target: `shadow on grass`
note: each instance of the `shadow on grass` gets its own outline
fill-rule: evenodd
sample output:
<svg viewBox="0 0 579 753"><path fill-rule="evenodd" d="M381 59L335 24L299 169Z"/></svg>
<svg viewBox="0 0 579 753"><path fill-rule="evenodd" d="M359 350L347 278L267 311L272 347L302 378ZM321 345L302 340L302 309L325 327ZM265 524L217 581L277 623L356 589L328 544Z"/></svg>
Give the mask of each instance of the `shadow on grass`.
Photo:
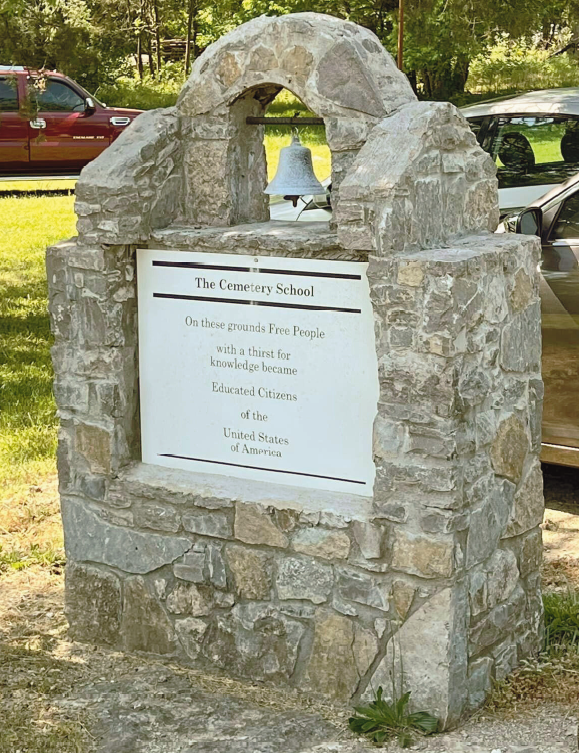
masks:
<svg viewBox="0 0 579 753"><path fill-rule="evenodd" d="M58 702L86 679L87 667L82 663L56 655L60 641L57 635L50 634L49 630L61 632L64 628L60 605L59 586L54 590L54 581L49 589L44 576L27 578L25 587L21 580L6 581L0 573L0 591L6 590L6 599L0 614L0 752L19 751L30 753L89 753L93 750L92 737L88 731L91 720L87 713ZM14 596L21 588L23 592L20 598Z"/></svg>

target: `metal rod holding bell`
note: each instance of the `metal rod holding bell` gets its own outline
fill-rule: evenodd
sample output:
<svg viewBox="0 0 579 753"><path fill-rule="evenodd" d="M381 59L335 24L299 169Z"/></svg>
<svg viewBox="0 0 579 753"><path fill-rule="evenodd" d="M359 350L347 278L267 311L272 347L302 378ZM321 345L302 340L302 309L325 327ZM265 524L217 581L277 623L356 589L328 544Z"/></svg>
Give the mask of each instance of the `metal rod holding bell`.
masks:
<svg viewBox="0 0 579 753"><path fill-rule="evenodd" d="M312 194L324 194L324 188L316 177L313 170L311 150L301 144L297 129L293 129L292 140L290 145L280 150L278 168L275 176L265 189L266 194L282 195L286 199L291 200L294 208L300 196Z"/></svg>

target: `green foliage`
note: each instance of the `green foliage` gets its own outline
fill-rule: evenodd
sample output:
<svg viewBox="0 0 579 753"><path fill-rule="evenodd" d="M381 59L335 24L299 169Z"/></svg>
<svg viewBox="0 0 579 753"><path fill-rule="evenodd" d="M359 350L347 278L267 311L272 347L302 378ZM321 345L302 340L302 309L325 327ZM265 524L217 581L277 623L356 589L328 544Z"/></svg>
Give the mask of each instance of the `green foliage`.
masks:
<svg viewBox="0 0 579 753"><path fill-rule="evenodd" d="M561 55L552 56L550 51L538 48L527 40L514 40L504 37L488 52L475 58L470 67L470 72L467 84L469 91L490 93L501 92L507 89L523 91L546 88L576 86L579 79L579 66L575 58L566 53Z"/></svg>
<svg viewBox="0 0 579 753"><path fill-rule="evenodd" d="M176 66L172 66L160 79L152 79L149 75L145 75L141 81L137 76L121 76L113 83L104 85L95 92L96 96L110 106L127 107L144 110L173 106L176 102L178 94L184 82L182 71L175 70Z"/></svg>
<svg viewBox="0 0 579 753"><path fill-rule="evenodd" d="M367 706L354 708L357 714L349 719L349 727L354 732L366 736L372 742L381 746L388 738L397 737L400 747L407 747L413 742L412 733L416 732L423 735L428 735L437 731L439 723L438 719L427 712L421 712L407 713L407 706L409 702L410 692L405 693L399 699L389 703L382 698L382 688L379 687L376 695L376 699Z"/></svg>
<svg viewBox="0 0 579 753"><path fill-rule="evenodd" d="M543 600L545 615L545 650L559 652L562 647L568 647L579 648L579 592L569 588L565 593L544 593Z"/></svg>

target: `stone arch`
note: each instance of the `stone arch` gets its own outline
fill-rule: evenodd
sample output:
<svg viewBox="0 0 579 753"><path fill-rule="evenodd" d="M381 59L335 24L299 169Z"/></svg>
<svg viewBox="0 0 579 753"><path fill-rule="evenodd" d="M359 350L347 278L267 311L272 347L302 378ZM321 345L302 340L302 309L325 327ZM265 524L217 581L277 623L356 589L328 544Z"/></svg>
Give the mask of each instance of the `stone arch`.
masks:
<svg viewBox="0 0 579 753"><path fill-rule="evenodd" d="M248 221L268 219L268 203L263 191L267 179L262 127L245 125L248 114L260 116L282 88L290 90L312 111L324 119L328 143L332 157L332 176L335 198L341 180L373 127L393 111L416 99L406 78L396 67L393 60L372 33L352 23L321 14L303 13L280 17L260 17L234 30L209 47L195 63L192 72L181 93L176 107L181 116L184 141L185 220L210 225L230 225ZM209 164L213 181L207 181Z"/></svg>

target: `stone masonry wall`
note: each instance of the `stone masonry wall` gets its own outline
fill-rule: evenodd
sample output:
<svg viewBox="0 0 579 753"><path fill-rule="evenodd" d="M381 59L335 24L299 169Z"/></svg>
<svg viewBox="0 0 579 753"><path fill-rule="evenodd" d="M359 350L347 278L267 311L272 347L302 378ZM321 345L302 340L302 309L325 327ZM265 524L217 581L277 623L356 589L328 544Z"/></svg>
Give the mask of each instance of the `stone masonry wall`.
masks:
<svg viewBox="0 0 579 753"><path fill-rule="evenodd" d="M446 727L481 704L493 678L501 679L523 658L537 652L541 638L540 565L542 493L539 453L541 436L540 315L538 293L538 239L490 233L498 220L495 170L456 109L445 103L417 103L406 81L370 33L348 23L311 13L274 19L259 18L214 44L199 60L175 110L149 112L85 170L78 187L79 237L47 250L56 398L61 422L58 461L67 561L66 609L73 637L214 668L248 679L274 681L343 702L371 697L376 687L410 689L416 706L438 714ZM140 463L136 244L157 248L366 261L374 314L380 390L373 435L376 478L372 499L163 469ZM264 223L263 162L258 128L240 151L246 132L243 113L264 108L274 92L289 86L326 121L338 189L334 206L336 232L324 223ZM215 205L208 203L206 185L217 184Z"/></svg>

